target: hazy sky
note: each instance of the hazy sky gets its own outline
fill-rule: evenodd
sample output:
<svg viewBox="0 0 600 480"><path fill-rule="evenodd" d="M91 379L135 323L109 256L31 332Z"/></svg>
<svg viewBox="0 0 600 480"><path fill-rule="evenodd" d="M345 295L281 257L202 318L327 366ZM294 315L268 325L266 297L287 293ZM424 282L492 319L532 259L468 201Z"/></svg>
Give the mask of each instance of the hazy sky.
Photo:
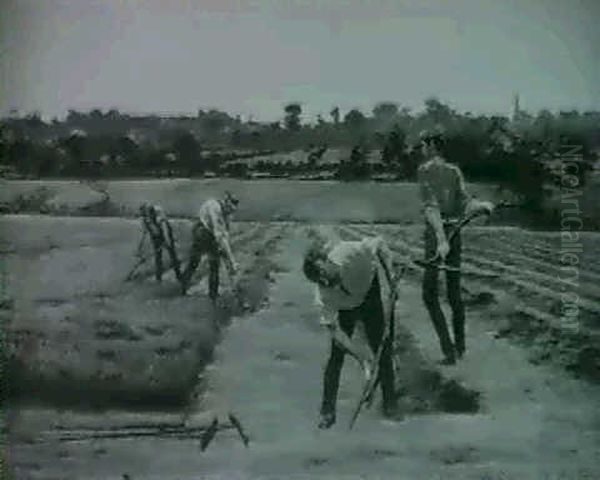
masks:
<svg viewBox="0 0 600 480"><path fill-rule="evenodd" d="M232 0L0 0L0 114L5 115L12 107L22 111L40 110L45 116L64 115L68 109L115 108L130 112L189 113L212 107L262 120L280 119L284 102L301 101L309 119L321 111L326 116L334 104L344 111L356 106L369 113L375 101L390 100L419 110L426 96L436 95L461 111L509 113L513 92L520 92L523 107L534 112L544 107L558 108L600 109L600 0Z"/></svg>

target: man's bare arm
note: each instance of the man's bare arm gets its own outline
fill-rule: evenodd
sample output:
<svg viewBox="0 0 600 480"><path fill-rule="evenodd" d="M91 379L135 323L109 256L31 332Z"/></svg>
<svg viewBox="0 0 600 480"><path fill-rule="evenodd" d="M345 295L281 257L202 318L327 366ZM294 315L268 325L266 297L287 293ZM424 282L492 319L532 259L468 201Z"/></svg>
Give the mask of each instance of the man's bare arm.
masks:
<svg viewBox="0 0 600 480"><path fill-rule="evenodd" d="M434 230L438 244L439 245L447 242L447 238L444 230L443 223L440 212L438 208L434 206L430 206L425 208L425 218L426 220Z"/></svg>
<svg viewBox="0 0 600 480"><path fill-rule="evenodd" d="M457 185L459 200L461 203L461 209L467 216L479 213L484 213L491 214L494 207L492 203L488 201L482 201L475 198L469 194L466 188L466 183L463 175L459 168L457 171Z"/></svg>
<svg viewBox="0 0 600 480"><path fill-rule="evenodd" d="M448 243L444 229L438 202L433 192L433 188L430 183L426 171L420 168L417 175L418 179L420 195L424 208L425 221L433 228L437 241L438 249L438 253L445 257L449 249Z"/></svg>
<svg viewBox="0 0 600 480"><path fill-rule="evenodd" d="M356 359L360 364L364 371L366 376L371 377L373 359L367 356L360 350L356 346L350 337L336 324L333 324L328 326L332 340L338 344L342 349Z"/></svg>

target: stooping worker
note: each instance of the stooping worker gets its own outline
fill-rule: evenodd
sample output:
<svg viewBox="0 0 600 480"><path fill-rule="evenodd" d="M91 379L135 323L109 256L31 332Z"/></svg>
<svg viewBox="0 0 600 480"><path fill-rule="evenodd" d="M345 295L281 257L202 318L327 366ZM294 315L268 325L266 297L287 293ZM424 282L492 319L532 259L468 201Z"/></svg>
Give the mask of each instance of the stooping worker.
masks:
<svg viewBox="0 0 600 480"><path fill-rule="evenodd" d="M203 254L207 254L209 261L209 297L214 302L218 296L220 259L224 259L230 275L234 276L237 271L237 264L234 258L230 244L230 237L229 233L231 217L237 209L239 200L228 191L221 199L210 199L204 202L199 211L192 232L192 244L188 263L181 276L182 291L185 294L189 288L192 277L199 264Z"/></svg>
<svg viewBox="0 0 600 480"><path fill-rule="evenodd" d="M399 419L394 383L394 371L392 357L392 349L394 330L394 317L391 289L395 287L391 274L392 270L391 253L381 238L370 237L359 241L341 241L335 244L319 239L313 242L304 257L303 270L307 279L316 285L316 302L321 312L321 322L331 334L330 355L325 369L319 427L323 429L331 427L336 422L336 406L340 375L345 355L349 353L360 362L368 379L372 372L372 359L365 356L351 338L358 322L362 322L371 351L376 354L381 344L382 348L379 365L384 416Z"/></svg>
<svg viewBox="0 0 600 480"><path fill-rule="evenodd" d="M155 263L155 277L158 282L162 282L162 276L164 271L163 256L163 250L166 249L167 236L165 230L166 216L161 206L143 203L140 207L140 212L145 232L149 234L153 250Z"/></svg>
<svg viewBox="0 0 600 480"><path fill-rule="evenodd" d="M442 153L445 138L442 130L422 131L420 138L421 146L426 160L418 169L417 176L424 213L425 223L424 239L426 264L422 286L422 297L436 331L444 357L442 364L453 364L465 354L465 310L461 295L460 279L461 251L461 238L459 230L448 243L448 234L458 223L463 216L479 212L490 214L494 207L492 203L471 198L466 189L462 172L458 166L448 163ZM438 263L431 264L426 261L436 257L445 264L446 272L447 296L452 312L452 328L454 336L454 343L452 342L438 296Z"/></svg>

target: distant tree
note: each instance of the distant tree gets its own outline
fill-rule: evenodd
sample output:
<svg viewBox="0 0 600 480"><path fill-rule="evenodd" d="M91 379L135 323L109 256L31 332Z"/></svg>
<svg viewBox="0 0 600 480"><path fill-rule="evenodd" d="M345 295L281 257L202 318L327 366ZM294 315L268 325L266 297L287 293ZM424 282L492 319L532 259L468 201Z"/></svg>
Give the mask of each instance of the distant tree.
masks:
<svg viewBox="0 0 600 480"><path fill-rule="evenodd" d="M381 160L387 165L388 169L395 170L399 170L400 175L404 178L410 179L415 176L418 163L416 157L407 154L406 149L406 134L397 124L387 135L384 146L382 150Z"/></svg>
<svg viewBox="0 0 600 480"><path fill-rule="evenodd" d="M91 110L88 116L90 120L102 120L103 118L103 114L101 110L99 109L94 109L92 110Z"/></svg>
<svg viewBox="0 0 600 480"><path fill-rule="evenodd" d="M121 115L118 109L112 108L106 113L106 117L111 120L113 121L118 120L120 119Z"/></svg>
<svg viewBox="0 0 600 480"><path fill-rule="evenodd" d="M538 113L533 125L533 127L537 136L543 138L548 138L552 135L552 131L554 126L554 116L550 111L546 109L541 109Z"/></svg>
<svg viewBox="0 0 600 480"><path fill-rule="evenodd" d="M579 116L579 112L577 110L573 110L565 111L561 110L560 112L559 110L559 118L564 119L571 119L576 118Z"/></svg>
<svg viewBox="0 0 600 480"><path fill-rule="evenodd" d="M322 145L315 147L314 145L310 150L307 159L309 168L314 169L317 165L320 160L327 149L327 145Z"/></svg>
<svg viewBox="0 0 600 480"><path fill-rule="evenodd" d="M129 135L121 135L111 139L111 142L108 148L108 154L111 159L115 159L119 158L125 164L136 169L143 167L141 163L143 159L141 153L141 148ZM153 162L155 162L154 152L150 152L146 155ZM120 167L115 160L110 168Z"/></svg>
<svg viewBox="0 0 600 480"><path fill-rule="evenodd" d="M211 109L203 116L202 123L208 134L213 135L218 135L225 127L230 121L230 117L225 113L215 109Z"/></svg>
<svg viewBox="0 0 600 480"><path fill-rule="evenodd" d="M398 107L396 103L390 102L381 102L374 106L372 113L374 118L376 122L381 123L389 123L395 118L398 113Z"/></svg>
<svg viewBox="0 0 600 480"><path fill-rule="evenodd" d="M238 127L232 131L230 141L233 146L238 146L238 147L242 144L243 140L243 136L241 131Z"/></svg>
<svg viewBox="0 0 600 480"><path fill-rule="evenodd" d="M26 138L20 136L7 144L5 148L6 154L6 163L13 165L17 170L23 173L28 173L28 165L35 151L35 145Z"/></svg>
<svg viewBox="0 0 600 480"><path fill-rule="evenodd" d="M360 110L356 109L352 109L345 115L344 119L344 123L349 130L353 131L357 131L361 129L365 126L366 122L366 118Z"/></svg>
<svg viewBox="0 0 600 480"><path fill-rule="evenodd" d="M82 170L84 161L86 160L89 148L89 141L86 132L79 130L73 130L70 135L64 138L59 141L60 145L64 148L68 156L68 160L67 171L71 173L80 173Z"/></svg>
<svg viewBox="0 0 600 480"><path fill-rule="evenodd" d="M201 156L201 148L200 144L193 134L189 132L182 132L174 141L172 150L176 153L181 165L190 175L195 173L202 172L204 169Z"/></svg>
<svg viewBox="0 0 600 480"><path fill-rule="evenodd" d="M222 168L223 171L230 176L240 178L247 178L249 175L249 169L247 163L238 161L234 162L230 162L224 165Z"/></svg>
<svg viewBox="0 0 600 480"><path fill-rule="evenodd" d="M330 112L334 125L338 125L340 121L340 112L339 107L335 106Z"/></svg>
<svg viewBox="0 0 600 480"><path fill-rule="evenodd" d="M301 105L298 103L289 103L284 108L285 116L284 121L286 128L291 131L296 131L300 130L301 125L300 118L302 111Z"/></svg>
<svg viewBox="0 0 600 480"><path fill-rule="evenodd" d="M411 108L409 107L401 107L399 111L399 118L406 121L407 120L412 120L411 113Z"/></svg>
<svg viewBox="0 0 600 480"><path fill-rule="evenodd" d="M366 146L363 142L354 145L351 152L349 160L339 162L337 175L339 179L347 181L358 180L368 178L370 174L370 167L367 161L368 155L368 150Z"/></svg>
<svg viewBox="0 0 600 480"><path fill-rule="evenodd" d="M366 160L366 156L364 146L361 144L357 144L352 148L350 156L350 162L353 164L357 165L362 163Z"/></svg>
<svg viewBox="0 0 600 480"><path fill-rule="evenodd" d="M510 184L513 191L521 196L524 208L533 213L541 213L545 196L545 185L548 179L548 176L540 157L532 155L531 144L527 141L523 141L518 144L516 149L511 158L513 165L512 170L516 170L516 176Z"/></svg>
<svg viewBox="0 0 600 480"><path fill-rule="evenodd" d="M537 119L539 121L549 122L553 120L554 118L553 114L547 109L543 109L538 112Z"/></svg>
<svg viewBox="0 0 600 480"><path fill-rule="evenodd" d="M425 100L425 115L435 122L435 123L444 124L448 122L454 113L451 108L447 105L441 102L438 98L434 97L430 97Z"/></svg>
<svg viewBox="0 0 600 480"><path fill-rule="evenodd" d="M83 119L84 121L85 115L75 110L69 108L68 113L66 118L66 122L72 124L81 123Z"/></svg>
<svg viewBox="0 0 600 480"><path fill-rule="evenodd" d="M45 124L42 119L41 116L40 112L35 111L27 115L24 120L27 127L33 128L37 128L45 126Z"/></svg>
<svg viewBox="0 0 600 480"><path fill-rule="evenodd" d="M114 153L123 155L126 158L130 157L135 154L138 149L138 145L130 136L126 135L118 136L114 141Z"/></svg>
<svg viewBox="0 0 600 480"><path fill-rule="evenodd" d="M59 171L61 158L58 150L52 146L45 145L40 147L37 153L38 157L36 168L36 174L39 176L48 176L57 174Z"/></svg>
<svg viewBox="0 0 600 480"><path fill-rule="evenodd" d="M263 137L260 131L256 130L252 132L251 132L249 136L249 145L251 148L255 148L257 149L261 148L263 141Z"/></svg>

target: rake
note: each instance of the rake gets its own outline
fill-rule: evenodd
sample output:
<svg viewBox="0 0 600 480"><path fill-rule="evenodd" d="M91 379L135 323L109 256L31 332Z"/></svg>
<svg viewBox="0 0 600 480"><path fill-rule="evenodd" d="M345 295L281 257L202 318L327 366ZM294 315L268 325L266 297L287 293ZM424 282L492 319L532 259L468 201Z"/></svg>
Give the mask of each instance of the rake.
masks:
<svg viewBox="0 0 600 480"><path fill-rule="evenodd" d="M460 272L460 268L447 265L440 256L438 252L430 258L424 259L417 259L413 260L413 263L423 268L428 268L435 267L440 270L455 272ZM489 213L476 211L462 217L454 227L450 231L447 236L447 241L450 244L454 238L458 235L463 228L476 218L480 217L484 215L489 217ZM508 202L509 201L502 201L495 206L494 210L506 208L520 208L521 205Z"/></svg>
<svg viewBox="0 0 600 480"><path fill-rule="evenodd" d="M374 397L374 393L380 381L380 361L384 350L390 341L393 343L388 347L394 352L393 344L394 340L393 336L394 332L393 326L395 305L398 297L397 288L398 277L391 274L384 260L378 253L378 259L384 270L390 287L390 318L385 324L384 330L381 341L375 356L373 370L371 377L366 379L361 395L351 418L348 429L352 429L361 411L364 406L371 407Z"/></svg>

